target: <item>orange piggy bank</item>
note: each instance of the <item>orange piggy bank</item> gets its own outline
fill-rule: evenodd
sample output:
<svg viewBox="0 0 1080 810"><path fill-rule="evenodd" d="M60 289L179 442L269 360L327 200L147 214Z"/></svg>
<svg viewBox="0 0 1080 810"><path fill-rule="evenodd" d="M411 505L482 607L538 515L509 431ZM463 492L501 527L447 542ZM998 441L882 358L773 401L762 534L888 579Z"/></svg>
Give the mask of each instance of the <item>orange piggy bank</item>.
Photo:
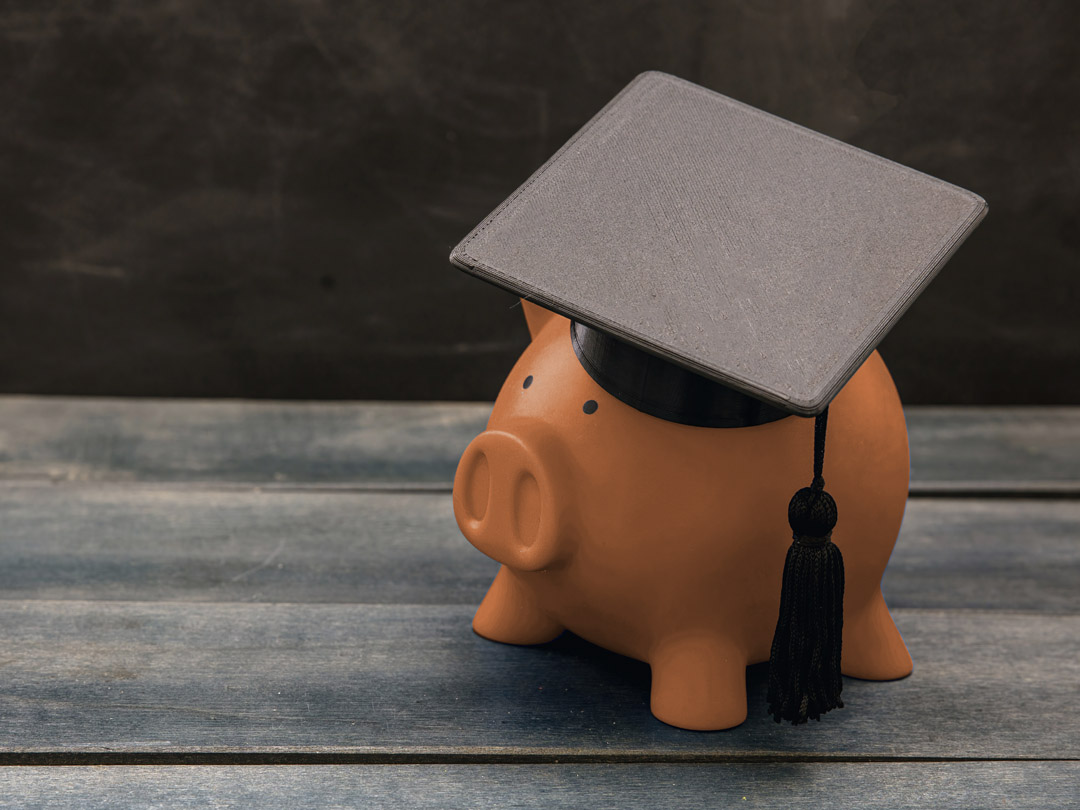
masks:
<svg viewBox="0 0 1080 810"><path fill-rule="evenodd" d="M582 367L572 347L569 320L523 301L532 339L502 387L486 429L467 447L454 477L453 504L458 525L471 544L503 565L474 617L473 628L482 637L511 644L543 644L567 629L602 647L649 663L652 672L651 709L656 718L675 726L700 730L732 728L746 719L745 667L769 659L791 531L786 522L788 500L808 479L815 420L793 416L743 429L694 427L644 414L604 391ZM832 539L843 553L846 571L841 670L846 675L878 681L899 678L911 673L912 661L884 602L879 585L898 533L907 497L909 465L906 426L898 395L882 359L874 352L831 404L824 476L841 509Z"/></svg>

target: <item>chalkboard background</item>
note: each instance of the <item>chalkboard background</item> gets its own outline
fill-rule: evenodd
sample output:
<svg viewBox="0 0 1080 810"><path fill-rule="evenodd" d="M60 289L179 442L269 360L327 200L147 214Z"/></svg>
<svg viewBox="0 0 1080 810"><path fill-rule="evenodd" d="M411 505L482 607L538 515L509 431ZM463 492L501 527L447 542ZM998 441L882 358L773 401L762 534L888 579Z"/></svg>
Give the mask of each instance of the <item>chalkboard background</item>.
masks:
<svg viewBox="0 0 1080 810"><path fill-rule="evenodd" d="M0 391L29 393L310 398L490 399L528 337L515 301L448 266L450 247L640 70L662 69L976 191L989 201L992 213L882 346L903 396L909 402L1080 403L1080 2L818 0L755 2L424 0L381 2L140 0L5 2L0 21Z"/></svg>

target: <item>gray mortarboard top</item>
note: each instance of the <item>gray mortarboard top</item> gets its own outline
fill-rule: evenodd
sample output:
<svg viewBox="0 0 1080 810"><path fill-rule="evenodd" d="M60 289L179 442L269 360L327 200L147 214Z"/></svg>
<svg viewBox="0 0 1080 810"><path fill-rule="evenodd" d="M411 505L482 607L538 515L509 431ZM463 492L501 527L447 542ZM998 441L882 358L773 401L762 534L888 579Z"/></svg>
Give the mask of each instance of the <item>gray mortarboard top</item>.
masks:
<svg viewBox="0 0 1080 810"><path fill-rule="evenodd" d="M975 194L671 76L653 72L637 77L452 251L451 261L466 271L644 351L790 413L813 415L821 412L986 213L986 202Z"/></svg>

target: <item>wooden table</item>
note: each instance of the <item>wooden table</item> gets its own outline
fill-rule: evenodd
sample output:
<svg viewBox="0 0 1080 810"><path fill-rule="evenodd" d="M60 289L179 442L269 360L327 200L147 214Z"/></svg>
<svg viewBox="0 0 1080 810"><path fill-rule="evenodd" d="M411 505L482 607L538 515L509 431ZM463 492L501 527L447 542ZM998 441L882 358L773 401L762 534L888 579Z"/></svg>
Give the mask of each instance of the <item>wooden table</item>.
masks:
<svg viewBox="0 0 1080 810"><path fill-rule="evenodd" d="M497 567L458 535L448 494L457 457L488 416L483 404L315 404L14 398L0 399L0 800L19 807L234 806L321 808L357 806L626 807L1079 807L1080 799L1080 409L909 409L913 462L912 501L883 588L917 666L910 679L886 684L845 680L845 709L800 729L776 725L766 716L764 667L748 672L750 719L734 731L699 734L670 728L650 717L647 667L567 637L534 649L485 642L470 631L470 617Z"/></svg>

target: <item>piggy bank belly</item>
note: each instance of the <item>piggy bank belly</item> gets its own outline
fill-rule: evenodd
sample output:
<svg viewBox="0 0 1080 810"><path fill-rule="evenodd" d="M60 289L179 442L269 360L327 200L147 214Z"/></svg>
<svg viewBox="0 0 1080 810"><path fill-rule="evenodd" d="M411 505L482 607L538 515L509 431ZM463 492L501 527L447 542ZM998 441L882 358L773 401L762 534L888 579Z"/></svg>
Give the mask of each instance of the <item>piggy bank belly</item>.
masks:
<svg viewBox="0 0 1080 810"><path fill-rule="evenodd" d="M644 414L605 392L584 370L571 349L568 321L553 317L538 333L505 382L486 430L465 451L454 482L454 512L461 529L474 546L504 564L474 618L475 631L492 640L520 644L543 643L567 629L605 648L649 662L653 673L651 708L659 719L684 728L717 729L740 724L746 717L745 666L767 660L778 611L785 554L792 540L786 510L791 494L809 482L814 420L794 417L746 428L705 428L679 424ZM880 595L880 581L900 527L908 488L907 434L901 405L885 365L875 352L831 404L824 476L841 509L832 539L844 555L846 579L842 672L861 678L888 680L909 674L912 662Z"/></svg>

